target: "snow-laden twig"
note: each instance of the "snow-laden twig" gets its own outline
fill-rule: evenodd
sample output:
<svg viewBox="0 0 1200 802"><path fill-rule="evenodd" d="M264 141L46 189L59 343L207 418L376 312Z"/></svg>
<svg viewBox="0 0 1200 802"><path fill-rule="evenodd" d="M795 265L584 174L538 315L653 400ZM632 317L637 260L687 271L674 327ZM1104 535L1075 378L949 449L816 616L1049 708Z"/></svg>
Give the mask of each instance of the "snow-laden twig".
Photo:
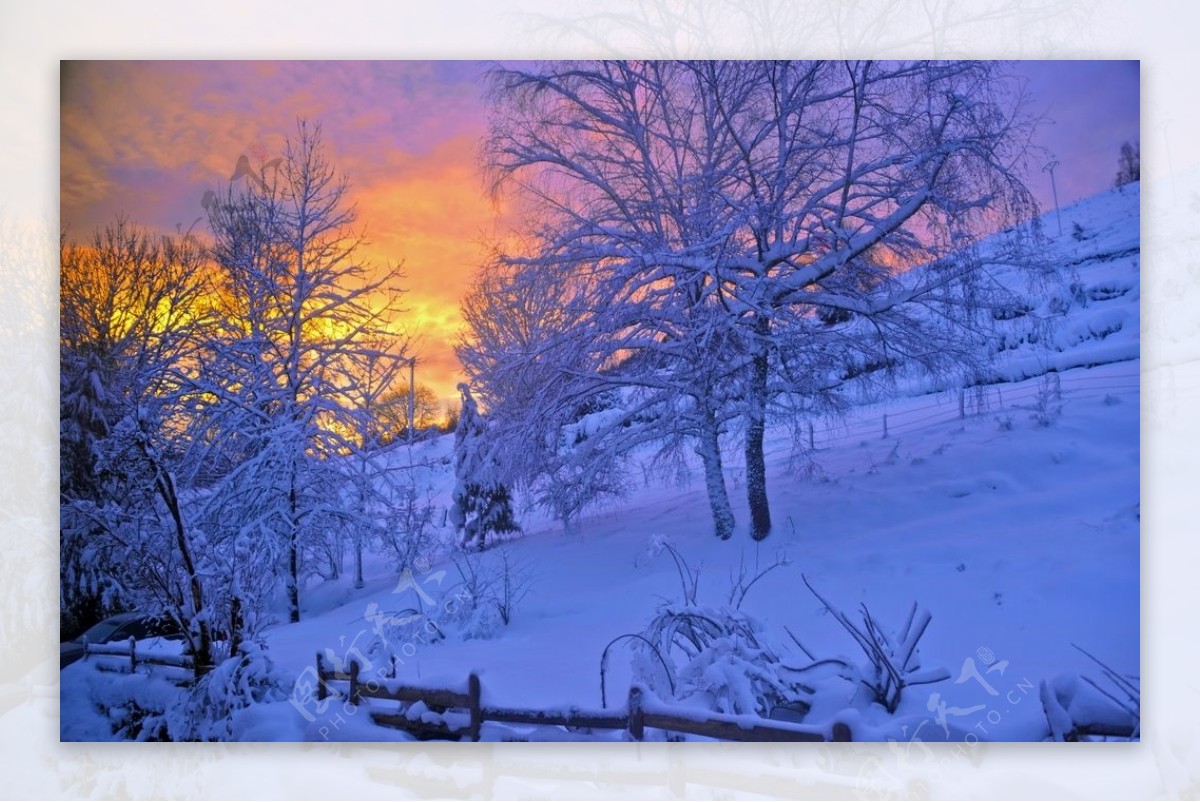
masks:
<svg viewBox="0 0 1200 802"><path fill-rule="evenodd" d="M943 668L921 670L918 654L918 645L933 618L927 609L921 608L914 602L910 609L904 626L894 638L887 635L865 604L861 605L862 626L857 625L819 593L803 574L804 584L859 645L868 659L870 666L869 677L860 680L871 692L874 700L885 707L889 713L895 713L905 687L939 682L949 678L949 672ZM800 642L792 635L793 641ZM811 659L812 655L804 649Z"/></svg>
<svg viewBox="0 0 1200 802"><path fill-rule="evenodd" d="M600 664L600 679L601 701L602 707L607 708L606 691L606 679L608 655L613 646L620 642L630 639L639 640L647 646L658 659L664 670L664 674L673 694L675 690L674 681L670 668L656 646L642 635L635 633L626 633L611 640L606 646L602 653Z"/></svg>
<svg viewBox="0 0 1200 802"><path fill-rule="evenodd" d="M757 583L774 570L789 565L786 555L778 555L774 562L756 573L748 579L742 556L739 560L739 569L736 578L731 575L731 585L728 600L734 609L740 609L751 589Z"/></svg>

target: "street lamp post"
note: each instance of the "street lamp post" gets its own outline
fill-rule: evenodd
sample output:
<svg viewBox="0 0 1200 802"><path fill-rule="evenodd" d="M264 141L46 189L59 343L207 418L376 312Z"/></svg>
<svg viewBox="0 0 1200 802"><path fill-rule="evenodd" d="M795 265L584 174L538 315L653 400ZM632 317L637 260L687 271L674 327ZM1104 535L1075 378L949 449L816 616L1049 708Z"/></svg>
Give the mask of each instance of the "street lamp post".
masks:
<svg viewBox="0 0 1200 802"><path fill-rule="evenodd" d="M415 357L409 357L405 359L408 363L409 369L408 408L407 410L408 426L408 439L410 447L414 440L415 418Z"/></svg>
<svg viewBox="0 0 1200 802"><path fill-rule="evenodd" d="M1054 172L1055 168L1060 165L1060 160L1054 159L1043 168L1043 172L1049 172L1051 180L1059 235L1062 236L1061 212L1059 207L1059 203L1057 195L1056 184Z"/></svg>

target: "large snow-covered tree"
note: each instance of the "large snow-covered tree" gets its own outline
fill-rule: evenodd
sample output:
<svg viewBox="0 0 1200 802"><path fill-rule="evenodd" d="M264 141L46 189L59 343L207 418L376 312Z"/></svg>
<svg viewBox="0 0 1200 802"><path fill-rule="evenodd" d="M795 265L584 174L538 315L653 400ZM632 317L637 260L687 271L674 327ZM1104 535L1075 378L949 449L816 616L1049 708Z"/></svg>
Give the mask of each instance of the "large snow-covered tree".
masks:
<svg viewBox="0 0 1200 802"><path fill-rule="evenodd" d="M301 583L312 573L338 567L345 532L376 538L379 521L388 522L398 494L383 486L391 468L380 458L381 403L409 341L390 332L397 306L399 268L378 268L361 261L345 182L325 158L319 128L301 122L284 158L260 171L259 181L230 187L210 203L211 248L190 237L154 237L121 219L82 245L63 243L61 289L62 605L65 635L111 611L126 609L169 616L181 624L200 670L214 665L270 621L282 587L289 618L298 621ZM361 558L356 547L356 577L361 580Z"/></svg>
<svg viewBox="0 0 1200 802"><path fill-rule="evenodd" d="M521 246L500 255L498 276L511 288L569 284L577 312L569 327L536 353L540 372L570 386L557 408L560 413L584 395L622 386L659 412L646 431L666 440L688 437L702 458L717 534L727 538L733 524L723 480L720 437L735 429L742 433L751 534L760 540L771 528L763 451L768 412L828 407L847 379L918 365L933 371L956 371L979 351L987 282L969 247L979 234L1030 213L1033 203L1018 174L1029 125L996 64L975 62L553 62L533 69L499 68L492 73L493 125L485 152L496 190L516 193L529 214ZM527 362L503 356L490 329L475 327L467 350L489 352L485 384L501 388ZM642 442L625 419L606 448L618 449Z"/></svg>
<svg viewBox="0 0 1200 802"><path fill-rule="evenodd" d="M320 127L301 120L278 168L240 191L232 187L209 210L214 239L213 256L219 268L219 293L224 331L209 343L203 380L194 387L195 411L203 422L195 440L222 444L195 466L222 482L227 503L214 510L227 537L253 539L266 560L273 555L280 561L291 621L300 620L300 584L314 564L305 551L321 551L333 528L355 523L354 494L341 462L332 458L356 447L354 403L362 353L374 350L395 311L397 268L371 267L358 256L363 237L353 230L354 212L347 199L349 185L326 158Z"/></svg>
<svg viewBox="0 0 1200 802"><path fill-rule="evenodd" d="M465 314L472 327L464 363L487 366L474 379L488 388L509 384L515 369L542 374L535 391L541 404L521 403L516 416L536 415L555 443L563 426L579 431L578 413L595 406L594 397L620 390L623 415L612 414L588 428L586 441L559 447L542 474L586 478L583 487L611 490L615 461L623 451L654 441L670 452L689 441L702 459L717 535L729 537L734 521L724 484L719 439L726 415L720 397L732 376L730 361L712 358L729 343L720 281L711 273L656 263L655 254L688 251L716 256L730 227L730 210L719 202L730 151L708 94L688 91L687 77L675 63L618 64L568 65L551 74L498 71L492 80L499 109L487 150L497 191L516 185L530 207L533 223L519 251L500 254L495 268L506 289L490 288L487 296L519 295L523 302L501 313L504 318L529 317L525 310L557 305L554 330L539 322L537 344L497 358L472 359L470 353L498 354L495 326L475 325L482 315ZM502 432L508 429L504 392L488 401ZM554 485L580 487L577 478Z"/></svg>
<svg viewBox="0 0 1200 802"><path fill-rule="evenodd" d="M207 280L200 248L184 238L154 236L124 218L118 218L83 243L62 243L60 280L60 532L61 536L60 593L64 634L90 624L105 613L133 606L186 619L179 587L191 587L196 573L186 564L192 532L178 529L169 519L170 476L155 473L152 464L180 427L180 391L193 364L195 349L205 329ZM154 538L153 530L169 532L154 562L143 561L147 550L142 537ZM141 445L133 449L112 442L136 434ZM124 450L126 459L113 459L114 452Z"/></svg>
<svg viewBox="0 0 1200 802"><path fill-rule="evenodd" d="M170 237L158 238L121 216L95 232L87 243L63 243L60 254L60 376L63 391L61 452L62 492L70 496L94 497L94 477L88 440L103 433L137 405L168 408L179 383L178 373L195 343L205 315L200 302L207 290L202 251L187 240Z"/></svg>
<svg viewBox="0 0 1200 802"><path fill-rule="evenodd" d="M750 362L744 377L745 458L753 537L765 537L771 527L765 480L763 437L768 405L772 402L771 365L808 345L806 321L813 311L841 312L864 322L840 332L853 359L875 365L920 364L932 371L951 369L955 359L973 361L979 349L977 306L984 305L984 277L968 246L981 234L1030 214L1034 204L1018 173L1030 130L995 63L983 62L741 62L732 67L709 62L694 66L715 91L723 120L737 143L736 188L731 201L744 210L734 244L723 260L741 308L737 319ZM796 386L777 370L779 391L813 392L811 375ZM938 269L904 270L936 261Z"/></svg>

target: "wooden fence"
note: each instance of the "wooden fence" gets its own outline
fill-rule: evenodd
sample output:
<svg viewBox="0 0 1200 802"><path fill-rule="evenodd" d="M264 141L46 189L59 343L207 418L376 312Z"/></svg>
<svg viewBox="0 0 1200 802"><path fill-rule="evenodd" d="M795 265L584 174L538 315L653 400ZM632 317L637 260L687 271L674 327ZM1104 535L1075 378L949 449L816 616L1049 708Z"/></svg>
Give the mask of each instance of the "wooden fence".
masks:
<svg viewBox="0 0 1200 802"><path fill-rule="evenodd" d="M188 655L160 655L148 653L138 653L136 639L131 636L126 644L90 644L85 641L83 660L87 660L91 656L116 657L124 657L129 659L129 671L133 672L139 664L166 666L189 670L194 670L193 658Z"/></svg>
<svg viewBox="0 0 1200 802"><path fill-rule="evenodd" d="M626 730L635 740L643 740L647 728L732 741L851 741L851 730L844 722L836 722L828 729L744 716L727 716L706 711L703 718L655 703L647 704L641 688L631 687L626 709L546 711L489 706L483 706L480 678L473 673L468 676L465 692L450 689L426 688L376 680L363 681L358 661L351 659L348 672L326 667L319 652L317 656L318 700L330 697L330 682L349 682L347 701L357 707L365 698L410 703L423 703L439 720L427 721L410 718L403 713L372 712L372 719L379 724L408 731L420 738L478 741L484 721L523 725L554 726L575 730L590 729ZM439 716L451 710L466 711L466 727L454 727Z"/></svg>

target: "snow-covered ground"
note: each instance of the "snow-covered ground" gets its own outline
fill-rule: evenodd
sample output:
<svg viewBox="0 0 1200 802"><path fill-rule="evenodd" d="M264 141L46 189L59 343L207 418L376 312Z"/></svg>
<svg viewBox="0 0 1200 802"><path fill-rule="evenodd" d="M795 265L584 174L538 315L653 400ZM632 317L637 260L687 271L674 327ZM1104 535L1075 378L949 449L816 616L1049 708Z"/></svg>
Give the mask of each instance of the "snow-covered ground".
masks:
<svg viewBox="0 0 1200 802"><path fill-rule="evenodd" d="M1075 644L1123 674L1139 674L1139 203L1136 185L1063 209L1061 237L1053 211L1047 218L1047 262L1064 281L1020 283L1010 269L996 276L1026 296L1028 309L1008 322L994 383L974 390L904 396L857 408L843 420L815 422L811 436L782 426L769 431L767 455L774 533L756 545L743 530L748 518L736 442L729 442L728 482L741 530L728 542L714 538L700 467L673 483L648 474L627 497L583 517L569 535L541 512L522 513L523 533L479 557L497 564L504 555L529 585L508 626L493 622L481 638L412 636L392 643L398 680L433 686L463 686L472 670L481 676L485 705L553 709L601 707L600 654L619 635L643 632L663 603L681 601L679 574L663 543L671 543L699 571L698 604L724 606L737 571L787 560L753 587L741 609L756 620L786 664L808 663L784 627L815 655L865 662L860 649L802 582L802 575L832 603L856 620L862 604L885 625L901 627L914 600L933 615L920 647L924 668L945 667L949 680L907 689L895 714L853 701L855 685L832 676L821 678L808 723L849 720L856 738L1038 740L1049 732L1038 695L1040 683L1064 675L1100 676L1100 669ZM384 740L409 738L339 704L321 705L307 696L318 651L335 661L361 654L376 673L386 666L369 646L380 618L452 600L460 575L449 552L433 551L403 578L382 554L368 561L366 588L354 590L351 575L306 589L303 621L266 631L270 658L297 688L292 697L248 712L240 732L247 739ZM107 737L93 702L100 676L93 660L62 671L62 735L65 740ZM453 437L394 451L395 459L416 464L442 522L453 480L448 462ZM632 678L627 645L610 654L607 682L609 705L621 706ZM553 730L487 725L484 738L572 738L581 735Z"/></svg>

